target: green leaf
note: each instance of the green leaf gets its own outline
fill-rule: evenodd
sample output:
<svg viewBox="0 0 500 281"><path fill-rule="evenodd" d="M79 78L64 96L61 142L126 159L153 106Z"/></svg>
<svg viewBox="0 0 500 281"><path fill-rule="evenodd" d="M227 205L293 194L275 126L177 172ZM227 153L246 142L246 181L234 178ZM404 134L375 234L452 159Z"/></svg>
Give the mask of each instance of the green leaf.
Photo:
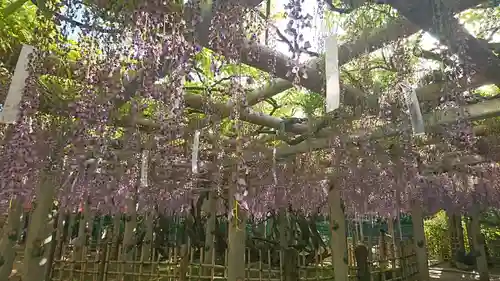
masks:
<svg viewBox="0 0 500 281"><path fill-rule="evenodd" d="M48 12L47 11L46 7L46 3L45 0L37 0L37 5L40 10L44 13Z"/></svg>
<svg viewBox="0 0 500 281"><path fill-rule="evenodd" d="M17 0L9 5L5 8L2 11L5 18L19 10L27 1L28 0Z"/></svg>

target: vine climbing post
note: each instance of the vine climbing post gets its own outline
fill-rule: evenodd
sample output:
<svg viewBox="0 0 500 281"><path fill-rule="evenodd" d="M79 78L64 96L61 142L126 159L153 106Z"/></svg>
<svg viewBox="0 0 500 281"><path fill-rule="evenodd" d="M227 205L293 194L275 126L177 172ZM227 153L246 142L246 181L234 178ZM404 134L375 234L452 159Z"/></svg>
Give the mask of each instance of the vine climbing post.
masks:
<svg viewBox="0 0 500 281"><path fill-rule="evenodd" d="M447 222L449 238L450 250L451 257L450 258L450 263L454 268L456 265L455 258L457 255L458 251L460 248L459 235L457 231L458 227L457 229L456 222L457 224L456 216L451 210L447 210L446 212L447 218ZM462 250L464 249L463 247Z"/></svg>
<svg viewBox="0 0 500 281"><path fill-rule="evenodd" d="M24 254L24 259L23 263L24 267L22 272L23 280L32 281L40 280L40 276L43 276L46 264L46 260L44 257L49 247L49 246L46 242L48 236L51 235L52 225L47 219L50 212L58 184L55 180L57 178L56 171L58 170L53 163L49 163L46 168L42 172L42 177L41 182L38 187L36 193L37 198L36 203L36 207L33 212L27 233L26 244Z"/></svg>
<svg viewBox="0 0 500 281"><path fill-rule="evenodd" d="M329 187L328 199L330 219L331 237L332 262L334 269L334 280L348 280L348 266L347 251L346 228L344 209L342 202L340 190L335 181L334 178L330 178Z"/></svg>
<svg viewBox="0 0 500 281"><path fill-rule="evenodd" d="M455 221L456 233L457 233L458 245L459 249L464 250L466 250L465 249L464 230L462 224L462 215L459 211L454 217Z"/></svg>
<svg viewBox="0 0 500 281"><path fill-rule="evenodd" d="M427 256L426 242L424 229L423 212L421 204L418 200L412 200L411 205L411 213L412 219L414 240L415 246L415 251L417 260L418 272L419 276L418 280L423 281L428 281L429 279L428 257Z"/></svg>
<svg viewBox="0 0 500 281"><path fill-rule="evenodd" d="M212 125L214 129L214 133L211 140L214 147L213 160L214 164L211 171L212 175L212 181L210 184L210 189L207 196L206 202L207 208L206 213L207 219L205 233L204 264L215 264L215 246L217 226L217 213L218 191L220 188L223 170L220 164L221 164L223 156L223 150L219 147L220 141L219 135L220 133L220 127L218 123L214 122ZM203 275L207 276L207 275L211 274L212 268L205 268Z"/></svg>
<svg viewBox="0 0 500 281"><path fill-rule="evenodd" d="M229 186L230 214L228 232L228 258L227 281L243 281L245 278L245 247L246 235L245 231L246 221L246 210L243 209L239 201L235 198L237 195L235 184L231 184L235 186Z"/></svg>
<svg viewBox="0 0 500 281"><path fill-rule="evenodd" d="M392 241L393 246L392 246L394 261L394 268L398 262L404 271L404 267L402 263L402 259L404 255L402 253L402 243L401 214L400 210L401 202L401 197L400 188L404 186L404 179L403 181L404 174L401 168L405 166L404 165L401 160L402 158L402 151L401 146L397 145L393 145L390 152L391 160L393 164L395 175L395 183L398 188L394 191L396 212L395 220L394 222L394 218L390 218L388 228L389 228L389 232L393 237ZM395 237L397 232L395 226L395 222L397 223L397 227L399 232L399 237Z"/></svg>
<svg viewBox="0 0 500 281"><path fill-rule="evenodd" d="M479 281L486 281L490 279L486 257L486 253L484 245L485 244L484 237L480 231L480 213L479 204L475 203L472 210L471 215L471 233L473 248L478 254L476 258L477 268L479 275Z"/></svg>
<svg viewBox="0 0 500 281"><path fill-rule="evenodd" d="M391 218L388 218L388 232L391 237L391 241L389 250L391 261L392 268L395 268L396 266L396 242L397 244L396 235L396 231L393 217L389 217Z"/></svg>
<svg viewBox="0 0 500 281"><path fill-rule="evenodd" d="M22 213L23 209L23 199L17 196L11 200L8 216L7 223L4 227L2 237L0 241L0 259L2 262L0 265L0 280L8 280L8 278L11 273L15 258L15 252L14 247L19 236L19 230L21 226L21 221L20 217Z"/></svg>

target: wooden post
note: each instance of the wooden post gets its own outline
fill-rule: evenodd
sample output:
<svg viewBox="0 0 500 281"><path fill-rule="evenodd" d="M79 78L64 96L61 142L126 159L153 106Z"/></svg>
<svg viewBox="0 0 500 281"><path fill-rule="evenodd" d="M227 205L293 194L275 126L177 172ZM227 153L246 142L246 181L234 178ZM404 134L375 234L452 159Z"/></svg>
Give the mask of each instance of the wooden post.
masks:
<svg viewBox="0 0 500 281"><path fill-rule="evenodd" d="M235 177L233 183L231 183L228 190L229 206L228 235L228 246L227 281L242 281L246 279L245 261L246 245L246 234L247 210L243 208L237 198L238 189L239 189L238 185L246 185L246 182L244 178L243 171L238 171L234 173Z"/></svg>
<svg viewBox="0 0 500 281"><path fill-rule="evenodd" d="M358 269L357 272L357 277L358 281L370 281L371 278L370 273L370 269L368 261L368 251L367 247L362 244L356 246L354 252L355 252L356 264Z"/></svg>
<svg viewBox="0 0 500 281"><path fill-rule="evenodd" d="M13 266L15 257L15 251L14 246L15 246L20 233L21 221L20 217L22 213L23 209L23 203L21 198L17 197L12 199L9 210L8 215L7 223L4 227L2 237L0 243L0 256L2 261L4 261L0 265L0 280L7 280L12 271Z"/></svg>
<svg viewBox="0 0 500 281"><path fill-rule="evenodd" d="M379 239L379 258L380 280L385 280L387 279L386 272L388 268L388 258L387 251L386 234L384 230L380 228Z"/></svg>
<svg viewBox="0 0 500 281"><path fill-rule="evenodd" d="M458 213L454 215L454 216L456 231L458 243L458 248L461 250L465 250L464 233L464 231L462 223L462 217L461 213Z"/></svg>
<svg viewBox="0 0 500 281"><path fill-rule="evenodd" d="M473 249L479 253L476 259L477 267L480 276L479 279L481 281L489 281L489 274L486 256L486 253L484 245L485 243L484 238L480 231L480 211L479 207L476 203L471 213L471 234L473 246Z"/></svg>
<svg viewBox="0 0 500 281"><path fill-rule="evenodd" d="M246 231L246 212L242 209L234 198L234 193L232 193L230 187L230 212L234 211L238 208L238 215L236 216L232 214L229 221L228 230L228 268L227 270L228 274L227 281L241 281L245 280L245 253Z"/></svg>
<svg viewBox="0 0 500 281"><path fill-rule="evenodd" d="M119 249L119 241L121 233L121 226L123 215L122 217L121 211L113 215L113 226L112 230L111 247L110 251L109 260L111 260L115 261L118 259Z"/></svg>
<svg viewBox="0 0 500 281"><path fill-rule="evenodd" d="M469 251L473 251L474 250L473 247L472 235L471 224L470 217L469 219L466 215L466 223L467 239L469 247Z"/></svg>
<svg viewBox="0 0 500 281"><path fill-rule="evenodd" d="M298 253L296 249L290 247L290 222L288 218L288 213L286 208L280 208L278 215L279 241L282 262L281 260L283 279L289 281L294 281L298 280L299 276L298 269Z"/></svg>
<svg viewBox="0 0 500 281"><path fill-rule="evenodd" d="M44 275L44 279L42 280L51 280L56 251L57 243L56 237L58 229L59 229L59 221L58 217L62 215L58 211L53 218L54 223L53 226L52 234L51 235L52 239L48 248L48 252L46 252L44 256L47 259L45 269Z"/></svg>
<svg viewBox="0 0 500 281"><path fill-rule="evenodd" d="M132 280L134 276L131 275L134 267L134 265L129 262L133 261L136 248L135 230L137 226L136 196L136 194L130 194L126 201L125 227L123 239L122 262L125 262L125 273L128 274L123 280Z"/></svg>
<svg viewBox="0 0 500 281"><path fill-rule="evenodd" d="M418 272L419 276L418 281L428 281L429 279L428 259L427 254L425 234L424 229L423 212L420 201L413 200L411 206L411 213L412 217L415 252L416 253Z"/></svg>
<svg viewBox="0 0 500 281"><path fill-rule="evenodd" d="M58 209L57 222L57 228L56 235L55 239L57 244L54 256L54 259L57 260L61 259L64 242L64 240L66 237L65 231L65 227L67 227L68 223L67 218L68 220L69 216L63 209L63 205L59 205Z"/></svg>
<svg viewBox="0 0 500 281"><path fill-rule="evenodd" d="M39 281L45 270L46 261L44 261L44 252L48 250L48 246L45 242L52 229L52 225L47 223L47 219L52 207L55 191L57 184L54 180L58 177L54 172L42 171L42 178L36 193L36 206L31 216L30 222L27 233L25 250L24 255L24 267L22 273L22 280L31 281Z"/></svg>
<svg viewBox="0 0 500 281"><path fill-rule="evenodd" d="M145 236L143 241L142 252L141 254L143 261L148 262L152 261L152 243L154 236L154 217L156 213L156 212L151 211L146 213L145 222L146 231Z"/></svg>
<svg viewBox="0 0 500 281"><path fill-rule="evenodd" d="M446 211L447 219L447 223L449 239L450 253L450 262L451 266L455 267L456 265L455 259L456 259L458 247L457 249L457 239L455 223L454 216L449 210Z"/></svg>
<svg viewBox="0 0 500 281"><path fill-rule="evenodd" d="M83 199L84 200L82 209L80 214L80 218L78 228L78 235L74 245L75 249L73 252L73 259L76 263L76 267L79 268L83 259L84 248L86 244L87 240L87 225L90 220L90 202L88 197Z"/></svg>
<svg viewBox="0 0 500 281"><path fill-rule="evenodd" d="M211 265L215 263L214 259L215 257L215 247L216 233L216 229L217 201L217 195L216 190L210 190L208 195L207 204L207 219L206 228L205 243L204 264ZM204 276L208 276L212 272L212 268L204 268ZM215 189L215 186L212 187Z"/></svg>
<svg viewBox="0 0 500 281"><path fill-rule="evenodd" d="M203 272L203 276L210 276L214 269L212 267L215 263L215 248L217 225L217 203L218 199L217 190L221 183L222 173L220 167L221 161L220 140L219 135L220 131L220 127L217 122L219 117L213 124L215 134L212 137L212 144L214 148L214 152L213 163L215 164L212 173L212 180L210 184L210 190L208 193L206 200L203 205L203 210L206 214L207 218L205 237L204 259L203 263L206 265L211 265L211 267L204 267Z"/></svg>
<svg viewBox="0 0 500 281"><path fill-rule="evenodd" d="M29 56L33 53L35 49L31 46L27 45L23 45L16 66L10 85L9 89L8 94L5 101L2 112L0 114L0 123L11 124L15 123L17 121L19 113L19 106L23 96L24 90L26 86L26 80L29 76L28 66L29 62Z"/></svg>
<svg viewBox="0 0 500 281"><path fill-rule="evenodd" d="M152 243L154 236L154 218L157 214L156 211L150 210L145 215L145 223L146 231L141 250L141 254L142 260L147 262L152 261ZM141 189L146 188L149 186L148 176L149 172L150 150L153 148L154 140L150 135L145 142L145 149L143 149L141 153L140 174L140 180L139 185Z"/></svg>
<svg viewBox="0 0 500 281"><path fill-rule="evenodd" d="M394 218L390 217L388 220L388 232L390 236L391 234L392 239L389 250L391 261L391 266L393 270L396 268L396 245L397 243L395 226L394 222Z"/></svg>
<svg viewBox="0 0 500 281"><path fill-rule="evenodd" d="M330 178L329 186L328 201L329 205L330 217L331 241L331 247L334 272L334 280L348 280L348 263L347 252L346 229L346 225L343 205L339 188L337 187L335 182Z"/></svg>
<svg viewBox="0 0 500 281"><path fill-rule="evenodd" d="M392 231L393 239L393 250L395 261L394 268L399 263L401 270L402 277L406 273L404 272L405 268L403 259L405 255L402 252L402 247L403 237L401 225L401 214L400 210L401 204L401 197L400 190L396 189L394 193L395 197L395 203L397 210L395 222L397 223L397 227L399 232L399 237L396 237L396 230L394 226L394 220L391 219L393 232ZM398 145L394 145L391 150L391 160L394 164L395 178L395 182L397 186L405 186L404 175L401 168L405 166L401 164L401 156L403 153Z"/></svg>
<svg viewBox="0 0 500 281"><path fill-rule="evenodd" d="M370 219L370 229L368 237L367 235L368 240L367 238L368 257L368 261L371 263L373 260L373 231L374 227L373 218L372 216Z"/></svg>

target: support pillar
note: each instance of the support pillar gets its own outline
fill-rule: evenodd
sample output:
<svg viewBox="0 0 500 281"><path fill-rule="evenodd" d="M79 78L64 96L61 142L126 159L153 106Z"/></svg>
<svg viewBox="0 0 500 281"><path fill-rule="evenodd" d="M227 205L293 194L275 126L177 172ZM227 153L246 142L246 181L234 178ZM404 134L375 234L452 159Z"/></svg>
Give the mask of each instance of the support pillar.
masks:
<svg viewBox="0 0 500 281"><path fill-rule="evenodd" d="M397 260L398 256L397 251L398 253L398 240L396 236L397 235L396 231L394 217L393 219L392 217L388 219L388 232L390 236L391 234L392 239L390 249L390 253L392 268L396 268Z"/></svg>
<svg viewBox="0 0 500 281"><path fill-rule="evenodd" d="M347 251L346 228L344 209L339 188L330 179L329 188L328 201L329 205L330 215L331 242L332 260L334 271L334 280L348 280L348 264Z"/></svg>
<svg viewBox="0 0 500 281"><path fill-rule="evenodd" d="M388 252L386 240L386 233L381 228L379 235L379 256L380 270L382 273L386 271L388 267Z"/></svg>
<svg viewBox="0 0 500 281"><path fill-rule="evenodd" d="M419 281L429 281L429 273L427 251L426 246L426 242L424 229L423 212L421 204L419 201L412 201L411 211L413 227L414 243L418 269Z"/></svg>
<svg viewBox="0 0 500 281"><path fill-rule="evenodd" d="M237 200L238 188L236 182L229 187L229 193L228 197L230 202L229 205L228 238L227 277L227 281L242 281L246 279L245 256L246 248L245 250L246 235L247 210L242 207L239 200Z"/></svg>
<svg viewBox="0 0 500 281"><path fill-rule="evenodd" d="M473 247L472 235L471 224L470 217L469 219L466 215L466 226L467 240L469 248L469 251L473 251L474 250Z"/></svg>
<svg viewBox="0 0 500 281"><path fill-rule="evenodd" d="M455 259L456 259L458 248L457 243L457 239L456 228L455 223L456 221L452 212L448 210L446 212L447 220L448 234L449 238L450 256L449 260L452 267L456 267Z"/></svg>
<svg viewBox="0 0 500 281"><path fill-rule="evenodd" d="M480 212L479 207L472 207L474 208L471 214L471 219L470 217L471 225L471 238L472 236L473 249L479 253L476 258L477 268L480 276L479 279L481 281L489 281L489 274L486 256L484 236L480 233L480 222L479 220L480 216Z"/></svg>
<svg viewBox="0 0 500 281"><path fill-rule="evenodd" d="M207 209L207 217L205 237L204 260L204 264L211 265L215 265L215 248L217 220L217 199L216 186L212 186L214 190L210 190L208 194ZM211 272L211 268L204 268L204 276L208 276Z"/></svg>
<svg viewBox="0 0 500 281"><path fill-rule="evenodd" d="M127 274L127 275L123 277L124 281L134 280L133 276L128 274L133 274L134 265L130 263L134 260L134 256L136 255L136 244L135 233L137 226L136 194L129 194L125 201L126 206L125 215L125 228L123 238L123 243L121 261L125 263L123 272Z"/></svg>
<svg viewBox="0 0 500 281"><path fill-rule="evenodd" d="M54 180L57 176L56 171L43 171L41 182L39 185L36 192L36 206L33 211L27 232L23 263L22 280L31 281L39 281L45 271L46 261L44 261L44 252L48 252L48 245L44 243L48 235L53 228L52 224L47 222L49 213L50 213L53 202L57 184Z"/></svg>
<svg viewBox="0 0 500 281"><path fill-rule="evenodd" d="M454 217L455 221L456 232L458 241L458 248L461 250L465 250L464 231L462 223L462 217L461 213L457 213Z"/></svg>
<svg viewBox="0 0 500 281"><path fill-rule="evenodd" d="M10 206L6 225L4 227L2 237L0 241L0 257L3 262L0 266L0 280L8 280L12 270L16 255L14 247L19 237L19 230L21 226L21 221L20 217L22 213L23 209L23 201L20 197L16 197L11 200L11 206Z"/></svg>

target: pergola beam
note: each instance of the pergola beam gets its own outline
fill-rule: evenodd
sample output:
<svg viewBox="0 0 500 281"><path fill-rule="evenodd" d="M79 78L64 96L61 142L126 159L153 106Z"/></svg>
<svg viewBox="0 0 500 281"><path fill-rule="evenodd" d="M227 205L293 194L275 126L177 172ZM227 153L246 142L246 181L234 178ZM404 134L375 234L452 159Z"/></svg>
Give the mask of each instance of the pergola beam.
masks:
<svg viewBox="0 0 500 281"><path fill-rule="evenodd" d="M465 106L461 108L454 108L431 113L424 116L425 127L427 132L435 130L439 126L449 124L456 122L462 118L470 120L479 120L493 117L500 116L500 99L496 99L480 103ZM352 140L367 140L378 139L386 137L395 136L412 129L409 127L395 126L391 125L387 125L368 131L362 131L346 136L340 137L347 141ZM331 140L327 138L307 140L295 146L290 146L284 145L277 149L276 155L280 157L286 157L294 154L303 153L324 149L331 146Z"/></svg>
<svg viewBox="0 0 500 281"><path fill-rule="evenodd" d="M401 32L408 35L416 31L416 27L407 21L400 19L396 23L390 24L388 28L383 31L373 33L372 39L363 40L359 40L352 44L347 44L340 49L340 61L343 63L367 50L362 44L368 43L368 49L380 47L388 40L397 39ZM272 96L275 89L284 90L293 85L287 80L281 79L266 87L263 91L256 91L248 95L248 102L250 105L255 104L261 100ZM282 119L258 113L251 113L245 112L242 117L242 120L250 122L259 125L277 129L282 127ZM266 63L261 65L255 63L246 56L243 61L252 66L268 71L269 65L266 56L262 57L263 54L273 55L273 51L265 46L255 45L247 45L246 54L256 48L260 53L259 61ZM208 45L208 32L206 24L201 24L197 26L197 34L200 40L204 45ZM287 125L287 130L292 133L301 134L309 132L305 125L294 125L290 127ZM468 0L466 1L461 1L455 6L457 10L464 9L482 1L476 1ZM188 97L187 106L191 103L193 108L200 109L198 97L193 95ZM217 109L224 114L224 117L228 117L229 107L220 104L216 104ZM347 86L348 92L355 95L355 99L363 95L362 92L354 88ZM286 63L281 65L285 67L288 60L284 55L278 55L277 60L277 64ZM425 96L430 96L425 89L429 89L429 92L434 92L436 85L430 87L424 88L419 93ZM253 0L244 2L250 7L259 1ZM314 76L309 72L309 79L323 79L319 76ZM211 15L202 21L205 23L211 19ZM316 60L310 64L322 63L322 60ZM395 36L394 39L383 35ZM391 31L390 26L397 28ZM323 132L320 132L319 136L324 136ZM158 125L152 125L152 127L158 127ZM145 120L144 124L149 123ZM314 83L317 86L321 84ZM135 87L126 87L130 89ZM398 35L398 27L400 31ZM286 75L286 73L281 74Z"/></svg>
<svg viewBox="0 0 500 281"><path fill-rule="evenodd" d="M390 42L417 32L419 28L406 19L400 18L389 24L384 28L368 31L357 40L340 46L339 53L339 64L342 65L355 58L365 52L370 52L381 47ZM273 80L261 90L256 90L247 96L247 105L252 106L283 91L293 87L292 83L286 79L290 79L287 75L289 69L287 56L275 52L266 46L258 45L256 50L254 45L247 42L243 45L248 49L244 49L244 54L259 52L259 62L249 59L248 55L241 58L244 63L262 70L269 72L269 60L274 53L277 68L275 68L276 74L282 77ZM312 60L306 64L306 70L308 74L307 80L311 80L311 85L317 88L312 88L305 84L301 84L304 79L299 79L299 84L315 92L320 93L323 91L324 83L323 75L317 70L323 69L324 58L318 58ZM436 93L439 93L448 86L452 82L443 82L429 85L417 89L417 95L424 100L431 100L437 97ZM357 101L365 95L362 91L351 86L342 84L343 96L343 103L349 105L355 105ZM474 6L482 2L477 0L469 0L456 2L451 0L443 0L451 5L453 11L458 12ZM210 119L206 118L199 122L198 127L202 127L208 123ZM206 44L207 38L202 37L201 42ZM478 84L473 84L468 87L474 87ZM264 64L258 63L261 61L267 62ZM483 83L483 79L477 81ZM322 132L317 136L323 136ZM360 6L361 2L356 7Z"/></svg>
<svg viewBox="0 0 500 281"><path fill-rule="evenodd" d="M299 134L307 133L309 129L309 126L302 124L292 124L288 126L283 126L284 119L260 113L253 113L243 109L240 113L240 120L262 126L273 128L277 130L281 130L283 129L288 132ZM209 99L200 95L185 93L184 98L186 105L189 107L200 110L204 112L215 112L222 118L228 117L231 113L232 109L230 105L219 103L211 103ZM211 109L207 110L208 103Z"/></svg>
<svg viewBox="0 0 500 281"><path fill-rule="evenodd" d="M242 120L250 122L259 125L279 129L283 128L282 124L283 119L270 116L258 113L253 113L245 112L241 116ZM188 94L186 98L186 105L202 111L207 101L200 96ZM258 92L251 93L248 98L250 104L255 104L264 97L268 97L272 95L272 85L266 89L267 95L262 95ZM341 49L341 53L348 55L340 55L341 61L343 56L347 59L351 56L361 53L360 49L352 48L347 45ZM308 133L308 128L304 125L291 125L286 127L287 131L298 134ZM230 107L222 104L214 104L214 107L220 112L223 117L227 117L230 111ZM480 2L478 1L466 0L468 1L460 1L455 8L459 9L464 9ZM415 26L408 22L400 19L401 22L399 26L407 26L411 28L402 28L401 31L410 34L416 31L412 30ZM292 84L284 79L278 81L275 87L279 87L284 89ZM143 120L142 124L151 128L160 128L159 124L145 120ZM426 87L434 92L436 86ZM325 136L325 130L320 132L319 136ZM385 40L380 40L380 47ZM422 93L426 93L425 88L422 88ZM390 32L391 35L398 34L395 32ZM376 46L378 44L372 44L372 46ZM251 3L256 1L247 1ZM266 61L266 67L269 67ZM260 49L265 47L259 46ZM280 57L277 62L281 61ZM261 56L259 60L263 60ZM356 44L355 46L361 46Z"/></svg>
<svg viewBox="0 0 500 281"><path fill-rule="evenodd" d="M369 53L391 42L411 35L419 31L419 27L408 20L403 18L399 18L389 22L383 27L373 30L363 31L361 35L357 40L344 44L339 47L339 67L364 53ZM270 97L294 86L289 80L291 78L286 76L289 69L288 63L289 59L285 56L281 54L276 57L276 74L279 78L273 80L270 84L272 88L267 88L262 93L256 95L262 97L261 100L265 99L264 97ZM323 69L324 62L324 58L320 57L311 60L305 64L307 67L308 79L299 79L298 84L312 91L318 93L322 93L324 89L324 76L316 70ZM483 0L463 0L459 1L453 0L442 0L455 13L471 8L485 1ZM261 54L265 54L266 60L273 51L266 46L258 45L247 47L244 52L257 51ZM243 60L244 63L270 73L272 69L265 59L264 63L259 62ZM345 103L352 106L359 94L351 89L347 88L345 94L354 94L353 98L347 97Z"/></svg>
<svg viewBox="0 0 500 281"><path fill-rule="evenodd" d="M423 169L422 173L423 175L438 174L448 172L454 170L460 169L466 166L472 166L488 162L488 159L482 156L478 155L466 155L468 156L456 157L446 157L442 159L444 160L427 166Z"/></svg>
<svg viewBox="0 0 500 281"><path fill-rule="evenodd" d="M247 110L241 110L240 118L244 121L278 130L285 129L286 132L297 134L305 134L310 133L311 128L303 124L294 124L287 126L283 126L284 119L268 115ZM212 103L209 98L194 94L189 93L185 93L185 100L186 106L208 113L213 111L207 109L210 105L220 116L224 118L229 116L232 109L231 105L220 103ZM436 96L435 91L441 91L442 87L440 83L427 85L416 90L419 96L425 97ZM297 145L298 153L310 151L303 146L307 143L312 144L312 149L315 150L326 146L324 140L318 140L310 141ZM152 120L138 119L137 125L147 130L155 130L160 129L161 125ZM330 129L322 129L314 136L319 137L326 137L336 134ZM128 119L126 118L115 122L124 126L130 126ZM58 59L50 57L46 62L52 65L57 66ZM198 127L204 126L209 119L203 119ZM68 71L60 70L55 70L56 73L64 74ZM66 66L71 68L74 72L75 68L71 64ZM478 86L479 83L473 82L472 86ZM255 93L255 92L249 94L250 100ZM136 79L134 78L130 84L133 84ZM127 89L133 88L126 86ZM471 107L476 110L474 105ZM430 92L434 92L433 96ZM423 99L428 101L428 98ZM485 102L486 105L490 102Z"/></svg>

